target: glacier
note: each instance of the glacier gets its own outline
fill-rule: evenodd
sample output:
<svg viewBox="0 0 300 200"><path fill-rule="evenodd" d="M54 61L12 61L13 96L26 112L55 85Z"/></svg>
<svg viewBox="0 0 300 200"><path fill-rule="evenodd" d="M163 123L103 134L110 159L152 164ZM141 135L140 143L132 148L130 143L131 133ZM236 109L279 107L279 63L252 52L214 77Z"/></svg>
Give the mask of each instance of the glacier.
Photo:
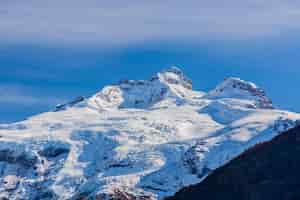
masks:
<svg viewBox="0 0 300 200"><path fill-rule="evenodd" d="M299 124L300 114L278 109L274 107L271 100L264 91L253 83L236 78L227 78L213 90L208 92L197 91L193 90L192 82L178 67L172 67L158 73L148 80L124 80L116 84L105 87L94 95L89 97L80 97L68 103L58 105L55 109L29 118L20 122L0 125L0 199L99 199L106 200L113 199L127 200L134 199L162 199L172 195L183 187L200 182L213 170L228 162L250 147L258 143L270 140L277 135Z"/></svg>

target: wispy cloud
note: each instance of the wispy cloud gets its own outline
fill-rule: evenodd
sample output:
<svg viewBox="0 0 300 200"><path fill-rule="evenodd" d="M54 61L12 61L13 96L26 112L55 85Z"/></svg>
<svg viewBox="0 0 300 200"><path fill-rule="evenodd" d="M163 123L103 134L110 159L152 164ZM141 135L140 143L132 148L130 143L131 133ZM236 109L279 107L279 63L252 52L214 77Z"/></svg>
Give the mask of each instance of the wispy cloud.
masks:
<svg viewBox="0 0 300 200"><path fill-rule="evenodd" d="M13 105L12 104L24 106L46 106L53 105L64 102L66 100L50 96L39 95L29 88L21 85L0 85L0 104L4 105L7 104Z"/></svg>
<svg viewBox="0 0 300 200"><path fill-rule="evenodd" d="M131 0L123 1L119 0L105 1L91 0L87 1L75 0L30 0L24 1L20 0L0 1L0 39L13 42L28 41L43 42L43 41L61 44L87 44L110 45L119 45L148 40L158 40L175 39L179 40L192 39L200 40L207 39L245 39L270 36L276 35L291 31L300 30L300 2L289 0L284 1L278 0L246 0L242 1L236 0L190 0L186 1L172 0L159 1Z"/></svg>

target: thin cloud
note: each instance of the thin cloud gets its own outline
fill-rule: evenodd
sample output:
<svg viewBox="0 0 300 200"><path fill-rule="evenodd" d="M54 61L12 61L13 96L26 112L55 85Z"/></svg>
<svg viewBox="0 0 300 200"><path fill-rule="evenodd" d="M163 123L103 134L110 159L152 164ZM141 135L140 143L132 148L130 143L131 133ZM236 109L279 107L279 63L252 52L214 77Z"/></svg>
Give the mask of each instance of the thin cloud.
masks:
<svg viewBox="0 0 300 200"><path fill-rule="evenodd" d="M4 105L5 104L12 104L26 106L35 106L33 105L40 106L48 106L53 105L64 102L66 101L63 99L58 98L50 96L44 96L36 94L29 88L19 85L1 85L0 88L0 104Z"/></svg>
<svg viewBox="0 0 300 200"><path fill-rule="evenodd" d="M60 44L78 44L119 45L129 44L151 40L181 40L192 39L196 40L211 39L245 39L269 37L292 31L299 30L300 26L299 22L300 18L300 3L295 1L287 0L288 1L272 0L266 1L250 0L240 1L236 0L222 1L217 0L163 1L140 1L134 0L122 1L118 0L106 1L53 0L49 1L30 0L26 1L16 0L0 1L0 39L12 42L48 42Z"/></svg>

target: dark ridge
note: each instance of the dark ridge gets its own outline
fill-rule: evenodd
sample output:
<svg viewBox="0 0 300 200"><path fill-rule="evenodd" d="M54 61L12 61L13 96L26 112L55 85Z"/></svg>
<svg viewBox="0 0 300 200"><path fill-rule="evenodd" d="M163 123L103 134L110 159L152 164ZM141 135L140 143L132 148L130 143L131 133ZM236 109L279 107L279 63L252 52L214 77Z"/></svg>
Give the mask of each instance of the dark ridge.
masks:
<svg viewBox="0 0 300 200"><path fill-rule="evenodd" d="M82 96L80 96L71 101L65 104L60 104L56 105L55 110L54 108L54 112L57 112L65 110L69 107L71 107L79 103L84 101L86 98Z"/></svg>
<svg viewBox="0 0 300 200"><path fill-rule="evenodd" d="M173 197L167 198L169 200L254 200L300 200L300 125L276 137L272 140L268 142L258 144L246 151L238 157L222 167L217 169L202 182L193 186L187 187L176 193Z"/></svg>

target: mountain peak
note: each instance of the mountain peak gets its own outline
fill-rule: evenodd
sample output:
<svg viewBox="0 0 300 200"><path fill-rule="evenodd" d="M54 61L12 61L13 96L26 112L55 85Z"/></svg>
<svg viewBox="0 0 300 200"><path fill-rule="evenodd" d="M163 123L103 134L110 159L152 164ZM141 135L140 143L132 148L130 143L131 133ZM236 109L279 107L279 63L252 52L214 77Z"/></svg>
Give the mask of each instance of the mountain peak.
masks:
<svg viewBox="0 0 300 200"><path fill-rule="evenodd" d="M160 102L164 103L168 102L172 102L178 105L178 103L186 102L193 99L197 96L206 99L219 99L226 98L244 100L248 100L250 104L246 104L253 108L268 109L273 109L272 101L268 98L263 89L260 88L252 82L242 80L241 78L231 77L227 78L213 90L205 95L203 93L192 90L192 81L185 75L181 69L175 66L170 67L170 68L163 70L148 80L121 80L118 84L106 86L100 91L91 97L89 98L80 97L66 104L58 105L55 110L56 111L64 110L69 107L87 105L100 110L111 108L148 108L153 106Z"/></svg>
<svg viewBox="0 0 300 200"><path fill-rule="evenodd" d="M207 98L214 98L212 99L221 98L236 98L250 100L254 100L256 105L258 108L271 109L273 108L272 102L266 94L265 91L252 82L246 81L236 77L230 77L228 78L227 78L213 90L208 93Z"/></svg>
<svg viewBox="0 0 300 200"><path fill-rule="evenodd" d="M177 66L174 65L169 68L162 71L164 72L168 72L173 73L179 75L184 75L182 70Z"/></svg>
<svg viewBox="0 0 300 200"><path fill-rule="evenodd" d="M192 90L192 82L183 72L179 67L175 66L171 66L171 67L167 69L162 71L163 72L158 73L158 76L160 80L168 84L180 85L187 89Z"/></svg>
<svg viewBox="0 0 300 200"><path fill-rule="evenodd" d="M240 87L242 89L259 89L259 88L255 83L248 81L242 80L241 78L235 77L229 77L225 79L220 85L224 86L222 87L228 86L226 87L231 87L235 88L236 87Z"/></svg>
<svg viewBox="0 0 300 200"><path fill-rule="evenodd" d="M177 67L173 66L169 68L158 73L149 80L124 80L120 81L117 85L108 86L104 88L90 99L90 105L93 105L93 107L102 108L116 107L119 108L144 108L153 105L158 102L167 98L179 99L187 97L192 89L192 81L185 76L182 71Z"/></svg>

